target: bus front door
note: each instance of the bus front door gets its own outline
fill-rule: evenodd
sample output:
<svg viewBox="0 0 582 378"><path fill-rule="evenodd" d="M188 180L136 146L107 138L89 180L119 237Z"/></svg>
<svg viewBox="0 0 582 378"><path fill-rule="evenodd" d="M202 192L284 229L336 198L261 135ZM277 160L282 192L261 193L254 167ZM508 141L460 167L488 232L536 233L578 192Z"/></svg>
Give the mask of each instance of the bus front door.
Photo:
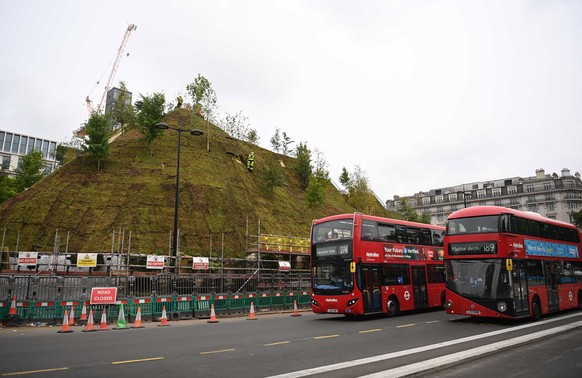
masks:
<svg viewBox="0 0 582 378"><path fill-rule="evenodd" d="M380 270L379 266L371 265L364 266L360 266L360 287L362 291L364 306L364 313L377 312L382 310L381 294L380 289Z"/></svg>
<svg viewBox="0 0 582 378"><path fill-rule="evenodd" d="M548 303L550 312L554 312L559 310L558 285L560 278L560 276L555 262L551 261L544 261L544 268L546 279L546 284L548 295Z"/></svg>
<svg viewBox="0 0 582 378"><path fill-rule="evenodd" d="M414 306L416 308L424 308L428 306L428 296L426 274L426 268L423 266L412 266L412 282L413 286Z"/></svg>
<svg viewBox="0 0 582 378"><path fill-rule="evenodd" d="M517 316L529 314L529 303L527 286L527 282L525 278L525 261L515 260L513 262L513 270L510 271L512 291L513 295L515 315Z"/></svg>

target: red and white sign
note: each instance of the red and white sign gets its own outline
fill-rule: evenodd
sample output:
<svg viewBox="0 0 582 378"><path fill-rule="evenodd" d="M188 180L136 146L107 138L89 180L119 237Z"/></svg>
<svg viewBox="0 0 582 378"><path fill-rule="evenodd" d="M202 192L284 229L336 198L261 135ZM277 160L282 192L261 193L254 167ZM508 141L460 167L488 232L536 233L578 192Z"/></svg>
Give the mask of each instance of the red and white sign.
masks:
<svg viewBox="0 0 582 378"><path fill-rule="evenodd" d="M279 271L282 272L288 272L291 270L291 266L290 262L286 261L279 261Z"/></svg>
<svg viewBox="0 0 582 378"><path fill-rule="evenodd" d="M19 252L18 260L18 264L19 266L23 266L36 265L38 260L38 252Z"/></svg>
<svg viewBox="0 0 582 378"><path fill-rule="evenodd" d="M193 257L193 264L192 268L198 270L205 270L209 268L209 259L206 257Z"/></svg>
<svg viewBox="0 0 582 378"><path fill-rule="evenodd" d="M115 304L116 300L117 292L117 287L93 287L91 293L90 304Z"/></svg>
<svg viewBox="0 0 582 378"><path fill-rule="evenodd" d="M164 256L152 255L147 255L147 261L146 268L149 269L163 269L165 266L165 260Z"/></svg>

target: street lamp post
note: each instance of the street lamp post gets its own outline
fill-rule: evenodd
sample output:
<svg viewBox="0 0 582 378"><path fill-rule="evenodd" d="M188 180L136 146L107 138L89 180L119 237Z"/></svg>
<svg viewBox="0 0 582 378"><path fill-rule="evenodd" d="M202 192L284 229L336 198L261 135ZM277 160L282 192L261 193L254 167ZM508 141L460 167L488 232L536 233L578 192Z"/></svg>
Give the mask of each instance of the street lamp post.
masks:
<svg viewBox="0 0 582 378"><path fill-rule="evenodd" d="M178 224L179 202L179 188L181 143L181 135L184 131L196 136L204 135L202 131L198 129L182 129L182 118L180 118L179 128L173 127L164 122L156 124L157 129L170 129L178 132L177 157L177 164L175 193L174 221L172 239L172 251L175 261L175 273L179 273L178 258Z"/></svg>

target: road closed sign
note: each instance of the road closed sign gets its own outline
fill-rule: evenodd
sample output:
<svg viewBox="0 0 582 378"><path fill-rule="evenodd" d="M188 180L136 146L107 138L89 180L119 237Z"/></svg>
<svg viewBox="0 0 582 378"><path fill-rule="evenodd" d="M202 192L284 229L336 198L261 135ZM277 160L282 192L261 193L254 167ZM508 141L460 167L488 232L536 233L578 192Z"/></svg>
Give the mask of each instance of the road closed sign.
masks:
<svg viewBox="0 0 582 378"><path fill-rule="evenodd" d="M95 287L91 291L90 305L99 304L115 304L116 301L117 289L116 287Z"/></svg>

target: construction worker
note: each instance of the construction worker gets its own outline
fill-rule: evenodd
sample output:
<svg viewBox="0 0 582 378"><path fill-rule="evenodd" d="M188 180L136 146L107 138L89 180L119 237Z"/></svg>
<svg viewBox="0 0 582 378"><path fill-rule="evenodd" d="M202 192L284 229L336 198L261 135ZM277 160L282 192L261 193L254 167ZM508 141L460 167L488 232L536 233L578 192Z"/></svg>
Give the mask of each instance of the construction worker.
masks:
<svg viewBox="0 0 582 378"><path fill-rule="evenodd" d="M177 99L177 103L176 108L181 108L183 103L183 99L182 96L178 96Z"/></svg>
<svg viewBox="0 0 582 378"><path fill-rule="evenodd" d="M252 172L254 167L254 152L250 152L247 158L247 169L250 171L248 172Z"/></svg>

